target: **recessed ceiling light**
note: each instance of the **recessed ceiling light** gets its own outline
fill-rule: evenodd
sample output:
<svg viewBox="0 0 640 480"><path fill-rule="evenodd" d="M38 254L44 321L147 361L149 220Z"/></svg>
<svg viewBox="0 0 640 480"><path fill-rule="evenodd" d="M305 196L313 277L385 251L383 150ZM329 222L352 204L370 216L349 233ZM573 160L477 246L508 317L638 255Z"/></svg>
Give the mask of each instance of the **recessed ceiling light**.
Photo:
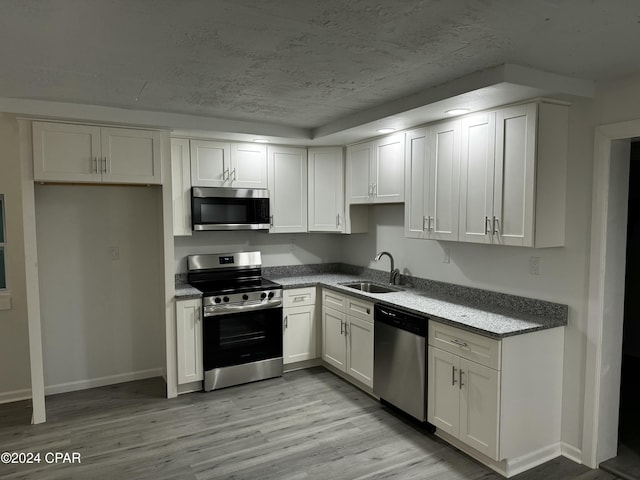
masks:
<svg viewBox="0 0 640 480"><path fill-rule="evenodd" d="M392 128L380 128L382 129L378 129L377 132L383 134L391 133L396 131L396 129Z"/></svg>
<svg viewBox="0 0 640 480"><path fill-rule="evenodd" d="M445 111L446 114L451 115L458 115L467 113L471 110L470 109L464 108L459 108L455 109L452 109Z"/></svg>
<svg viewBox="0 0 640 480"><path fill-rule="evenodd" d="M267 139L258 138L251 140L256 143L269 143L269 140Z"/></svg>

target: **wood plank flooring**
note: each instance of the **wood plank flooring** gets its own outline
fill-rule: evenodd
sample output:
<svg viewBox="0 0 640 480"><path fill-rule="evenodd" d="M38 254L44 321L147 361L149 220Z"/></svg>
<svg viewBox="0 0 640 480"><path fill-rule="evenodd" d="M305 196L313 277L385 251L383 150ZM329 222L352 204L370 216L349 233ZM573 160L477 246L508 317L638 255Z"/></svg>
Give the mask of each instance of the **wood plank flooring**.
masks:
<svg viewBox="0 0 640 480"><path fill-rule="evenodd" d="M296 480L301 479L362 480L366 479L495 480L503 478L434 436L422 431L381 406L377 401L321 367L289 373L283 377L207 393L193 393L169 400L164 398L164 382L160 379L152 379L47 397L48 422L41 425L29 425L30 411L28 402L0 405L0 452L80 452L82 464L0 465L0 478L39 480L62 479L188 479L192 480L225 479ZM514 478L518 480L617 480L615 476L599 470L592 470L563 458L559 458Z"/></svg>

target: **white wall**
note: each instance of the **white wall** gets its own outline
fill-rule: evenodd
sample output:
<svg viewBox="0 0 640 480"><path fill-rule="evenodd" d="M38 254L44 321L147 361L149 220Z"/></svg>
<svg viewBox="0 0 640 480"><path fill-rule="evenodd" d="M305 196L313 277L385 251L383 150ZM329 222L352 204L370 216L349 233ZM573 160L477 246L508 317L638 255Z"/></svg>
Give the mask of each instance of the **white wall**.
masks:
<svg viewBox="0 0 640 480"><path fill-rule="evenodd" d="M36 210L45 384L48 393L88 387L98 378L104 383L158 374L162 366L164 345L161 290L162 281L160 265L162 257L158 208L161 193L159 187L36 185ZM119 260L110 259L109 247L119 247Z"/></svg>
<svg viewBox="0 0 640 480"><path fill-rule="evenodd" d="M575 102L570 109L570 131L567 194L566 242L564 248L535 249L413 239L403 238L404 209L402 204L370 206L369 233L343 237L342 261L387 271L390 263L386 257L378 262L371 261L377 252L387 250L393 254L396 266L405 274L446 282L556 302L569 305L569 323L565 336L565 360L564 367L563 412L563 440L576 449L581 450L583 410L586 319L586 294L588 275L587 251L589 246L593 149L593 108L591 104ZM530 256L540 257L540 275L529 275L528 270ZM450 263L443 263L444 249L450 250Z"/></svg>
<svg viewBox="0 0 640 480"><path fill-rule="evenodd" d="M175 237L175 273L187 273L186 256L191 254L218 253L258 250L262 251L262 261L264 266L299 265L303 264L326 263L341 261L342 257L338 248L341 236L337 234L271 234L260 231L223 231L219 232L194 232L192 236Z"/></svg>
<svg viewBox="0 0 640 480"><path fill-rule="evenodd" d="M0 193L5 195L6 231L6 255L7 285L10 291L12 307L10 310L0 310L0 402L30 397L30 368L28 334L26 286L24 255L24 239L22 213L21 182L18 128L16 121L0 113Z"/></svg>

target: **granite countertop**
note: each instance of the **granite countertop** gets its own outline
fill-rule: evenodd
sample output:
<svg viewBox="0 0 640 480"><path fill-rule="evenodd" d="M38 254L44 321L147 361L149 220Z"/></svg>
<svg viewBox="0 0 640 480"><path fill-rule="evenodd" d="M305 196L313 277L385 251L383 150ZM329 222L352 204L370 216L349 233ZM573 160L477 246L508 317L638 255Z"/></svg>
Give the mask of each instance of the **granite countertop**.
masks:
<svg viewBox="0 0 640 480"><path fill-rule="evenodd" d="M401 291L379 294L363 292L341 285L342 283L368 279L352 274L325 274L277 277L268 278L280 284L286 289L320 285L342 293L361 298L372 302L398 307L411 312L425 315L431 318L487 336L500 338L568 325L566 319L520 312L491 304L482 305L482 298L473 302L461 300L452 296L440 295L424 290L400 285Z"/></svg>
<svg viewBox="0 0 640 480"><path fill-rule="evenodd" d="M373 302L398 307L411 312L425 315L432 319L494 338L502 338L567 325L566 310L564 316L557 314L558 309L545 310L545 304L562 307L548 302L539 301L541 308L535 307L536 313L531 313L531 303L537 300L515 297L516 301L511 303L509 308L486 301L482 289L475 298L462 298L453 294L445 294L426 289L400 285L401 291L380 294L364 292L347 287L341 284L356 281L371 281L371 279L358 275L339 273L319 273L300 275L265 275L266 278L282 285L284 289L299 288L319 285L346 294ZM202 297L202 292L186 283L177 282L175 296L177 300ZM522 308L518 308L518 298L524 302Z"/></svg>

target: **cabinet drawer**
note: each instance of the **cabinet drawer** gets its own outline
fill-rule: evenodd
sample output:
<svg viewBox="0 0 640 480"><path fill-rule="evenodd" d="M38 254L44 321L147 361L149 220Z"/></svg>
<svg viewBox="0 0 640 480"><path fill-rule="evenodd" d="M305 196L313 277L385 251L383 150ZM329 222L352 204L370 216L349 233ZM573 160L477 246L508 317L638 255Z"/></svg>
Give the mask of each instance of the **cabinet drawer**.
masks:
<svg viewBox="0 0 640 480"><path fill-rule="evenodd" d="M345 299L345 314L373 323L373 304L369 302L347 296Z"/></svg>
<svg viewBox="0 0 640 480"><path fill-rule="evenodd" d="M435 347L497 370L500 370L501 354L501 341L493 339L451 326L434 321L429 321L429 344Z"/></svg>
<svg viewBox="0 0 640 480"><path fill-rule="evenodd" d="M322 305L331 308L340 312L345 312L345 305L346 301L344 296L340 294L323 288L322 293Z"/></svg>
<svg viewBox="0 0 640 480"><path fill-rule="evenodd" d="M284 308L295 307L300 306L315 305L316 297L316 287L308 287L306 288L302 288L287 290L283 290L284 304Z"/></svg>

